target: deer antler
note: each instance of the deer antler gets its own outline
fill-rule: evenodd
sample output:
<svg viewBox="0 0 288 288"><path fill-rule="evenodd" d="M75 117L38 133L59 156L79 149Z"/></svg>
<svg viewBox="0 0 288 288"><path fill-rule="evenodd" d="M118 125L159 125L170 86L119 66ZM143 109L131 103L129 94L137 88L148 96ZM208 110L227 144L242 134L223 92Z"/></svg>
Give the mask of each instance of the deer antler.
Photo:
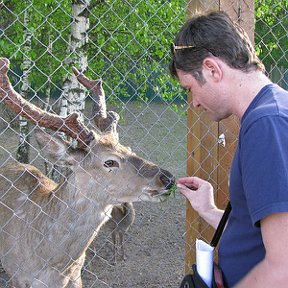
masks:
<svg viewBox="0 0 288 288"><path fill-rule="evenodd" d="M91 80L81 73L74 67L72 69L79 82L90 91L94 101L93 107L93 111L94 115L93 116L94 122L96 126L100 131L105 132L112 132L116 134L117 125L119 120L119 116L116 112L112 111L106 111L106 106L105 93L102 86L102 79L95 80Z"/></svg>
<svg viewBox="0 0 288 288"><path fill-rule="evenodd" d="M56 131L62 131L67 135L77 140L80 148L85 148L94 138L93 132L91 131L81 122L77 113L73 113L64 118L54 114L45 111L39 108L26 100L19 95L13 88L7 75L9 68L10 63L8 59L4 58L0 58L0 96L8 107L13 111L31 121L39 125L50 129Z"/></svg>

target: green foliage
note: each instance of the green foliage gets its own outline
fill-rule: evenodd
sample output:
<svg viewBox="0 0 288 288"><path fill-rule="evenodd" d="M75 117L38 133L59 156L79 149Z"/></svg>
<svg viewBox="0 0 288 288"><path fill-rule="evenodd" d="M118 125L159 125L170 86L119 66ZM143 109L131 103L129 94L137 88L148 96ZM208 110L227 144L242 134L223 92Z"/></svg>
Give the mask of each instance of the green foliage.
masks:
<svg viewBox="0 0 288 288"><path fill-rule="evenodd" d="M287 54L288 42L287 34L288 20L287 14L288 8L288 0L262 0L258 1L255 1L255 13L256 25L255 36L256 50L263 62L268 69L271 65L276 66L280 66L280 64L287 67L288 59L284 54Z"/></svg>
<svg viewBox="0 0 288 288"><path fill-rule="evenodd" d="M32 87L36 90L44 91L48 78L56 85L59 83L67 72L66 68L63 62L65 60L69 33L69 24L71 20L71 5L68 0L61 2L61 8L56 0L37 0L29 1L5 0L2 8L0 22L2 33L0 48L0 54L10 59L15 66L20 67L24 57L30 58L33 64L30 71L29 80ZM28 52L23 49L23 44L25 43L24 34L24 29L28 29L32 34L32 39L31 50ZM25 28L23 24L24 19L24 13L28 13L30 20ZM49 45L51 41L51 51L47 48Z"/></svg>
<svg viewBox="0 0 288 288"><path fill-rule="evenodd" d="M163 198L162 202L168 201L169 198L173 196L174 198L176 197L176 193L178 189L177 184L173 184L168 191L164 194L161 195L166 197L164 198Z"/></svg>
<svg viewBox="0 0 288 288"><path fill-rule="evenodd" d="M91 12L91 28L89 33L90 41L89 52L94 55L93 60L89 64L93 70L98 72L109 86L112 97L117 95L134 97L146 101L148 96L161 97L162 99L169 100L173 99L177 93L172 93L171 79L168 72L168 66L170 59L170 44L173 40L177 32L185 20L186 10L186 1L159 1L151 0L145 1L134 0L130 1L106 1L96 6Z"/></svg>
<svg viewBox="0 0 288 288"><path fill-rule="evenodd" d="M108 97L112 100L118 97L131 97L147 101L149 93L169 101L176 95L171 91L170 78L167 67L169 62L169 46L182 23L186 14L186 0L160 1L151 0L138 2L138 0L126 1L117 0L113 1L92 1L89 9L90 31L89 29L88 58L89 68L87 74L93 78L101 77L105 83ZM72 5L71 1L65 0L60 1L50 0L46 1L38 0L21 1L13 0L5 0L2 9L0 23L2 30L2 36L0 42L0 51L1 55L9 58L15 66L20 67L24 57L29 57L32 61L33 65L30 72L29 78L31 85L36 92L45 91L45 86L49 79L57 87L61 87L64 76L71 72L71 63L75 54L69 55L67 49L69 41ZM23 40L24 29L29 29L32 34L32 49L27 52L23 50L24 38ZM23 26L24 11L29 14L30 20L27 27Z"/></svg>
<svg viewBox="0 0 288 288"><path fill-rule="evenodd" d="M174 99L183 95L178 84L174 86L168 71L168 67L170 60L170 45L179 29L185 21L186 13L186 0L128 0L109 0L101 1L92 0L88 9L90 22L88 50L88 67L87 75L93 78L100 78L104 79L106 94L111 101L119 97L131 97L135 99L146 101L155 98L174 103ZM12 69L19 71L24 57L29 57L33 64L30 71L29 80L36 93L44 92L48 81L52 81L54 90L61 88L63 79L70 71L77 51L72 53L68 52L68 48L72 17L72 4L76 1L62 0L27 0L23 1L13 0L4 0L1 10L0 26L1 28L0 55L8 57L13 63ZM287 35L288 19L287 14L288 0L261 0L255 2L256 31L255 36L256 49L260 57L267 66L278 62L282 65L287 65L287 58L285 54L288 40ZM29 29L32 34L32 46L30 51L24 51L23 47L25 42L23 38L25 29ZM31 21L24 27L24 13L28 13Z"/></svg>

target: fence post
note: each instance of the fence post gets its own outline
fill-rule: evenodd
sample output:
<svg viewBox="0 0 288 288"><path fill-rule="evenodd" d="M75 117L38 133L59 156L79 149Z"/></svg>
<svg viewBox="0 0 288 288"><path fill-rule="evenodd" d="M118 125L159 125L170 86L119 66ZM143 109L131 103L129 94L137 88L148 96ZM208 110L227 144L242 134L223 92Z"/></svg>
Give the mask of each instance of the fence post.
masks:
<svg viewBox="0 0 288 288"><path fill-rule="evenodd" d="M198 109L193 108L191 94L188 97L188 124L189 132L187 138L187 175L191 176L195 175L210 181L215 190L215 196L216 202L219 207L224 208L228 197L228 177L232 160L236 146L239 128L239 121L233 116L218 123L213 123ZM198 13L213 10L221 10L227 12L232 19L240 24L245 29L254 44L254 0L243 1L239 0L230 0L210 1L188 0L188 17ZM186 222L185 273L189 272L192 264L195 262L195 242L196 238L202 238L210 241L214 230L202 219L197 214L191 207L188 201L186 203ZM221 134L225 134L225 146L219 143L218 139Z"/></svg>

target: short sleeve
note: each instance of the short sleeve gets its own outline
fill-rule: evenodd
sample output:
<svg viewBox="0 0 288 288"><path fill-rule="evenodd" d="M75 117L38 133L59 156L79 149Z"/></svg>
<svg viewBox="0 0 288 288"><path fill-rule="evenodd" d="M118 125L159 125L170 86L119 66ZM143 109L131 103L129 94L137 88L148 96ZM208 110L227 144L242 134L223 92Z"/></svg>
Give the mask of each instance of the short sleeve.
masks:
<svg viewBox="0 0 288 288"><path fill-rule="evenodd" d="M260 220L273 213L282 212L288 212L288 179L287 175L288 167L288 119L277 115L261 117L247 127L242 136L241 151L241 165L243 184L248 207L251 217L252 222L256 225Z"/></svg>

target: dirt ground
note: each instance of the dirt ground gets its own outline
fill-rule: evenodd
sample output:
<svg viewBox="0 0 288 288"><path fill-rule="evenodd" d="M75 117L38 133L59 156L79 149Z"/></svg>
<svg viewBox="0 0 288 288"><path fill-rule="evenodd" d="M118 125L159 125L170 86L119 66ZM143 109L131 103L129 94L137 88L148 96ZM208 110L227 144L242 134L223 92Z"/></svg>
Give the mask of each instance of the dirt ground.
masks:
<svg viewBox="0 0 288 288"><path fill-rule="evenodd" d="M142 288L178 287L184 272L185 224L185 199L177 193L175 197L170 197L167 202L159 203L140 202L134 204L136 212L136 219L125 237L125 250L127 259L123 261L118 260L116 265L113 264L113 257L111 239L111 231L104 227L93 242L88 250L85 264L82 271L83 287ZM186 136L187 130L186 123L185 108L181 108L177 113L172 110L170 106L162 103L152 103L148 105L141 103L134 102L126 104L120 113L122 118L119 128L120 140L122 144L129 145L137 154L158 164L171 172L177 177L185 175L186 165ZM11 152L14 157L17 147L17 132L10 129L2 121L0 139L0 159L2 164L8 161ZM0 287L7 287L7 276L0 266ZM37 167L37 154L34 150L31 156L33 164Z"/></svg>

